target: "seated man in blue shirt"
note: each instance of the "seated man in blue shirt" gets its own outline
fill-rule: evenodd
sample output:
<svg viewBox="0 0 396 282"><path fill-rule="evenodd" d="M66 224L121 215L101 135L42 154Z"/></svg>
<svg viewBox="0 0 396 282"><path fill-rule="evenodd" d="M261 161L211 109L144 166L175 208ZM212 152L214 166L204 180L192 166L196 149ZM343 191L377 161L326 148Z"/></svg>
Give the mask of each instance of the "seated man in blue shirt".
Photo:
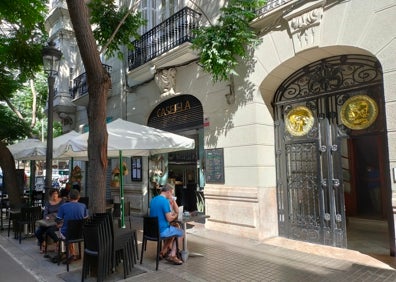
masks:
<svg viewBox="0 0 396 282"><path fill-rule="evenodd" d="M86 205L78 202L80 195L79 191L75 189L71 189L69 195L70 201L63 204L60 207L57 214L56 221L62 223L62 225L60 228L60 236L64 239L67 233L68 220L78 220L88 218L88 213ZM68 259L74 258L75 256L74 244L70 244L69 251L70 256Z"/></svg>
<svg viewBox="0 0 396 282"><path fill-rule="evenodd" d="M173 187L169 184L167 184L161 188L161 193L157 196L152 199L150 205L150 216L154 217L158 217L159 226L160 232L160 236L163 237L175 236L178 237L179 243L179 247L182 243L184 234L183 230L174 226L170 225L170 222L177 220L178 216L179 209L177 203L172 197ZM173 237L172 239L165 240L163 247L160 254L160 257L165 258L169 261L177 265L184 263L177 256L176 242Z"/></svg>

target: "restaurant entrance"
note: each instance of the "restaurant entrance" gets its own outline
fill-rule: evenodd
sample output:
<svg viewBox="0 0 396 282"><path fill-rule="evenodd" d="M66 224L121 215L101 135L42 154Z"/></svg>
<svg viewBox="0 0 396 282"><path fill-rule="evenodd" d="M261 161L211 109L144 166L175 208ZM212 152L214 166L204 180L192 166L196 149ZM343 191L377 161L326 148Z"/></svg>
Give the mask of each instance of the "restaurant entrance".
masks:
<svg viewBox="0 0 396 282"><path fill-rule="evenodd" d="M174 185L178 206L183 205L185 211L203 211L204 204L203 200L204 176L202 169L202 163L204 154L203 137L203 110L201 102L195 96L189 95L178 95L163 102L154 108L150 115L148 122L148 126L164 130L194 139L195 143L195 148L191 150L172 152L168 154L167 161L167 166L168 176L167 181Z"/></svg>
<svg viewBox="0 0 396 282"><path fill-rule="evenodd" d="M196 164L173 164L169 163L169 182L174 183L175 189L175 195L177 198L177 202L179 206L183 206L186 211L197 211L197 199L196 195L197 187L197 179Z"/></svg>

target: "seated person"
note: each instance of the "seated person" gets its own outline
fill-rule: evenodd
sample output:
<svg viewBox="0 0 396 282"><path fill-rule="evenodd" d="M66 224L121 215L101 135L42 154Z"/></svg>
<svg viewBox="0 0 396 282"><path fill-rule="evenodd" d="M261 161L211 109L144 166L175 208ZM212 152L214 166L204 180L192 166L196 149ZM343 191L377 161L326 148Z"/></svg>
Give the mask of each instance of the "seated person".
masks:
<svg viewBox="0 0 396 282"><path fill-rule="evenodd" d="M44 208L43 219L50 221L54 221L59 208L64 203L63 199L59 197L59 193L57 189L50 189L48 194L49 196L49 201L45 204ZM45 249L45 242L44 235L47 234L54 242L58 242L58 238L55 232L58 230L57 225L48 226L50 225L39 225L35 232L35 236L36 236L38 240L38 244L40 247L40 253L44 253Z"/></svg>
<svg viewBox="0 0 396 282"><path fill-rule="evenodd" d="M60 190L60 197L64 199L65 200L67 200L68 199L71 188L71 186L68 182L64 188Z"/></svg>
<svg viewBox="0 0 396 282"><path fill-rule="evenodd" d="M150 216L154 217L158 217L159 226L160 232L160 237L167 237L174 236L178 237L179 246L181 246L184 234L184 231L180 228L171 225L170 223L178 219L178 214L179 210L176 202L173 198L173 185L167 184L161 188L161 193L152 199L150 203ZM171 239L165 240L160 255L161 258L166 258L170 262L179 265L183 263L181 259L177 257L176 241L172 237Z"/></svg>
<svg viewBox="0 0 396 282"><path fill-rule="evenodd" d="M60 228L60 235L62 239L66 238L68 222L70 220L77 220L84 219L88 218L88 211L86 205L78 202L80 195L79 191L75 189L71 189L69 195L70 201L65 203L59 208L56 220L59 224ZM66 259L71 259L75 258L74 244L69 244L69 253L70 257Z"/></svg>

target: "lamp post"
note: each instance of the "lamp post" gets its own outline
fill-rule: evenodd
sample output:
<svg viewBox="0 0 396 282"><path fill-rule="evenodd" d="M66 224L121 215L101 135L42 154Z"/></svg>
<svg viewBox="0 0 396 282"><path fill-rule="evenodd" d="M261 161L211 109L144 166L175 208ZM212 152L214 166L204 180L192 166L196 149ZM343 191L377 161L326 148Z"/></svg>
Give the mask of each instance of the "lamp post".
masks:
<svg viewBox="0 0 396 282"><path fill-rule="evenodd" d="M60 65L60 60L62 56L62 52L55 48L55 44L53 41L49 41L48 46L43 47L42 51L44 67L44 71L47 75L48 83L48 96L47 117L48 121L47 126L47 137L46 160L46 174L45 185L46 193L52 186L52 170L53 148L53 108L54 90L55 78L58 74Z"/></svg>

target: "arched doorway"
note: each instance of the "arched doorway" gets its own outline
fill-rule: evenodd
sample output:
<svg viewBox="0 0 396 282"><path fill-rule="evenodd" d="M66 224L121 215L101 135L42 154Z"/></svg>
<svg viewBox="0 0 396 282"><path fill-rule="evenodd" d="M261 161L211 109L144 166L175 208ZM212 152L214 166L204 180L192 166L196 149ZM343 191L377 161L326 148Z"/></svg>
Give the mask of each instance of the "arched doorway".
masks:
<svg viewBox="0 0 396 282"><path fill-rule="evenodd" d="M176 96L164 101L155 107L151 113L148 120L148 126L179 134L195 140L195 149L168 153L166 157L167 175L165 175L166 181L174 183L178 206L183 206L185 211L204 211L204 201L203 190L205 185L204 176L202 170L202 165L204 153L203 138L204 138L203 129L203 108L201 103L195 96L186 94Z"/></svg>
<svg viewBox="0 0 396 282"><path fill-rule="evenodd" d="M287 78L277 90L274 98L276 147L278 212L279 234L287 238L340 247L347 247L347 217L351 216L369 219L385 220L390 212L388 201L390 194L387 143L381 66L375 58L362 55L342 55L323 59L302 68Z"/></svg>

